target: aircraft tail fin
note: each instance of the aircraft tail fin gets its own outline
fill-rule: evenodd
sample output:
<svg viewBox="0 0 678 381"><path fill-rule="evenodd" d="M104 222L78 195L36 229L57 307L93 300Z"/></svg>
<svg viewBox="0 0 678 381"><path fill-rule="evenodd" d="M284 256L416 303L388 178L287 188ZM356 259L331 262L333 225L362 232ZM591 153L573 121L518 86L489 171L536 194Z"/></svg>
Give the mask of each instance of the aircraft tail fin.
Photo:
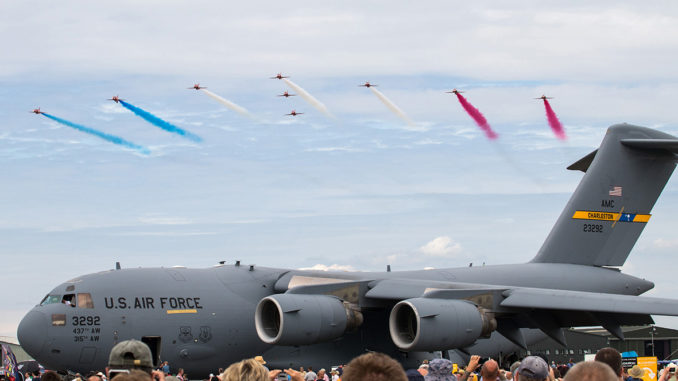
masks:
<svg viewBox="0 0 678 381"><path fill-rule="evenodd" d="M662 132L642 127L624 124L611 126L598 149L567 168L586 172L584 176L538 253L532 261L542 263L567 263L600 266L622 266L650 218L651 210L675 168L678 149L678 138Z"/></svg>

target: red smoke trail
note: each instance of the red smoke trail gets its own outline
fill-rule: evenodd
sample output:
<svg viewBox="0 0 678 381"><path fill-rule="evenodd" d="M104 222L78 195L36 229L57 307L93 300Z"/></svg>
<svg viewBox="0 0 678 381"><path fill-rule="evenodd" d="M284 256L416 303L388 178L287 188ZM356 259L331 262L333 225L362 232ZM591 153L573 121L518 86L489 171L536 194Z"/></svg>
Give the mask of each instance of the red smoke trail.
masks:
<svg viewBox="0 0 678 381"><path fill-rule="evenodd" d="M562 125L547 99L543 99L544 104L547 118L550 126L553 131L558 138L562 140L566 140L566 136Z"/></svg>
<svg viewBox="0 0 678 381"><path fill-rule="evenodd" d="M468 102L461 94L457 92L456 95L465 111L472 117L477 124L485 133L488 138L493 140L499 136L491 129L491 127L481 112Z"/></svg>

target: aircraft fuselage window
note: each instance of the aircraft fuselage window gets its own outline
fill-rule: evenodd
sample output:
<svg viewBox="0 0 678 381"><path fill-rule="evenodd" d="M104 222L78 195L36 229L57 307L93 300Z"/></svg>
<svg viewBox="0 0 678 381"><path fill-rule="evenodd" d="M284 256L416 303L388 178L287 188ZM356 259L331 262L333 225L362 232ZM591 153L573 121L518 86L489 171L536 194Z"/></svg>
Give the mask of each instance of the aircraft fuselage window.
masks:
<svg viewBox="0 0 678 381"><path fill-rule="evenodd" d="M48 295L41 301L40 305L44 305L58 303L61 301L61 295Z"/></svg>
<svg viewBox="0 0 678 381"><path fill-rule="evenodd" d="M75 302L76 302L75 298L75 294L68 294L64 295L61 301L62 303L70 306L75 307Z"/></svg>
<svg viewBox="0 0 678 381"><path fill-rule="evenodd" d="M93 303L93 301L90 293L78 293L77 296L77 306L80 308L92 309L94 308Z"/></svg>
<svg viewBox="0 0 678 381"><path fill-rule="evenodd" d="M66 322L66 315L64 314L52 314L51 319L52 317L52 325L55 326L65 326Z"/></svg>

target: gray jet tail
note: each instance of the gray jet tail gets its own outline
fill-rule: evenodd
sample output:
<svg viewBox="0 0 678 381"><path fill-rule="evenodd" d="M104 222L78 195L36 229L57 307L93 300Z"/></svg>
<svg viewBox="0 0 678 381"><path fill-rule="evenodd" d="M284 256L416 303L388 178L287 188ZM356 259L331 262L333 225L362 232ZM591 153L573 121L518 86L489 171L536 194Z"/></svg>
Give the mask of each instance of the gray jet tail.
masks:
<svg viewBox="0 0 678 381"><path fill-rule="evenodd" d="M598 150L593 152L571 165L568 169L585 171L584 176L535 258L530 262L545 263L566 263L599 266L622 266L650 218L651 210L675 168L678 149L678 138L668 134L647 128L623 124L613 126L609 128Z"/></svg>

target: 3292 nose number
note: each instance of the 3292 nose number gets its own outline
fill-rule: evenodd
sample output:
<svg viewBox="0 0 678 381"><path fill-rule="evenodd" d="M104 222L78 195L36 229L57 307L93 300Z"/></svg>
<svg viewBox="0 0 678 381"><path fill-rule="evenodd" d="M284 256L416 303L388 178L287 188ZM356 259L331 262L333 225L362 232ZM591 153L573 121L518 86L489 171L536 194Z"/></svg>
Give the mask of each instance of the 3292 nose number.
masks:
<svg viewBox="0 0 678 381"><path fill-rule="evenodd" d="M73 316L72 319L72 325L75 326L99 326L100 324L100 317L98 316Z"/></svg>

